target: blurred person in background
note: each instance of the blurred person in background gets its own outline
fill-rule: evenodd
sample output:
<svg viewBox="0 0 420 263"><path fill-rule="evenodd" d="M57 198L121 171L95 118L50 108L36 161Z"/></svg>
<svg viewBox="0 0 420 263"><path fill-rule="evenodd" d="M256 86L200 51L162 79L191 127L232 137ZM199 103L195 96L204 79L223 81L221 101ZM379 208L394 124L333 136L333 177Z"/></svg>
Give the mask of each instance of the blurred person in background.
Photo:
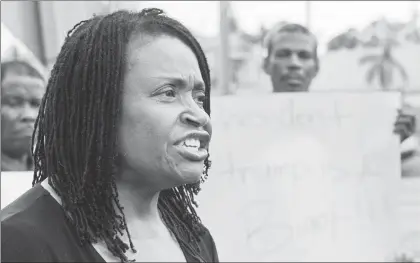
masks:
<svg viewBox="0 0 420 263"><path fill-rule="evenodd" d="M263 62L263 69L270 77L274 93L281 92L304 92L308 91L312 81L316 76L319 70L319 61L317 53L317 38L308 29L303 26L296 24L291 24L279 23L266 33L263 44L266 51L267 52Z"/></svg>
<svg viewBox="0 0 420 263"><path fill-rule="evenodd" d="M16 60L1 63L1 171L28 171L33 169L33 163L30 149L35 120L38 113L39 106L45 91L45 81L43 75L28 63L24 61Z"/></svg>
<svg viewBox="0 0 420 263"><path fill-rule="evenodd" d="M204 52L192 33L179 22L165 15L161 9L150 8L137 12L119 11L105 15L98 15L77 24L68 33L52 71L36 122L34 134L38 135L32 146L34 157L34 169L33 188L1 211L1 261L38 262L218 262L217 250L210 232L202 223L195 209L195 197L208 174L210 165L208 150L212 132L210 117L210 72Z"/></svg>
<svg viewBox="0 0 420 263"><path fill-rule="evenodd" d="M272 27L266 34L263 43L266 53L263 62L263 69L270 77L274 93L283 92L308 92L313 79L317 76L320 68L317 49L318 43L316 36L305 27L301 25L281 22ZM405 111L399 111L398 117L394 128L394 132L400 135L401 143L402 177L416 176L420 176L420 146L414 135L416 128L415 116Z"/></svg>
<svg viewBox="0 0 420 263"><path fill-rule="evenodd" d="M416 124L417 120L416 121L415 113L411 112L413 108L409 105L404 105L403 109L405 114L400 117L408 120L404 121L401 121L396 128L399 134L402 142L401 146L402 176L407 178L412 177L420 177L420 141L417 134L415 134L417 126Z"/></svg>

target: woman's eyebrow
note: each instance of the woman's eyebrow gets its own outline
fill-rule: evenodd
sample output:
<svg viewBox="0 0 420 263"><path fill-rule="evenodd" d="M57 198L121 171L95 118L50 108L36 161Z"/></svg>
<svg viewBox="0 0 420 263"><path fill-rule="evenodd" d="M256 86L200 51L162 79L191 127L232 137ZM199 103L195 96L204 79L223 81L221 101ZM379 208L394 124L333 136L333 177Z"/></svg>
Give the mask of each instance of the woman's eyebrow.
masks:
<svg viewBox="0 0 420 263"><path fill-rule="evenodd" d="M186 76L163 76L161 77L156 77L159 79L167 81L172 83L179 87L183 88L187 87L190 82L190 79ZM193 89L196 90L200 90L204 91L205 90L205 86L203 81L202 80L198 80L195 78L194 77L194 81L193 85L194 85Z"/></svg>

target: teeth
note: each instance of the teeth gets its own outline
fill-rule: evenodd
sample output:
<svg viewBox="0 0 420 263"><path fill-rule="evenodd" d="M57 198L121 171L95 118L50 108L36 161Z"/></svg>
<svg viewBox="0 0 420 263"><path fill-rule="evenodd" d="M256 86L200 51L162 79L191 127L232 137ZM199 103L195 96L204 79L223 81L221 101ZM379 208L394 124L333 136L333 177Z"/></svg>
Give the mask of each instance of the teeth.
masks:
<svg viewBox="0 0 420 263"><path fill-rule="evenodd" d="M184 142L184 145L188 147L192 147L199 148L200 146L200 141L198 139L188 138L190 139L186 139Z"/></svg>

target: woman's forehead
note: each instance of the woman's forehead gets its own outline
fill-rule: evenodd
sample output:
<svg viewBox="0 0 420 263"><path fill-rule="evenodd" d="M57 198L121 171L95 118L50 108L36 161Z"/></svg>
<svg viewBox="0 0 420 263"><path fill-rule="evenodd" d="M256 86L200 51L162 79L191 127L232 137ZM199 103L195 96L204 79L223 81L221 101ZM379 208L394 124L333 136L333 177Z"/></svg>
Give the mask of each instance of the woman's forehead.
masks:
<svg viewBox="0 0 420 263"><path fill-rule="evenodd" d="M129 45L127 57L128 74L137 74L135 75L151 78L172 78L176 77L189 78L201 78L201 73L197 59L190 47L177 38L168 36L160 36L146 39L143 37L133 39Z"/></svg>

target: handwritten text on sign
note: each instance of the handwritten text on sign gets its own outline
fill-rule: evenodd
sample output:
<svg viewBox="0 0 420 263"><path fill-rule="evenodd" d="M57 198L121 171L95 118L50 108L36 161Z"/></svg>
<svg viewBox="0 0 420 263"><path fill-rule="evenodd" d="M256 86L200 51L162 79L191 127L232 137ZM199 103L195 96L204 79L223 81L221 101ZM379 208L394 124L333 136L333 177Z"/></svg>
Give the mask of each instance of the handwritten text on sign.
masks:
<svg viewBox="0 0 420 263"><path fill-rule="evenodd" d="M213 135L210 152L213 165L209 173L209 178L199 196L201 217L214 235L222 261L379 261L387 259L393 253L395 236L393 227L395 215L394 202L395 192L393 187L399 179L400 171L398 138L393 133L393 125L396 119L400 95L393 93L347 94L303 94L277 94L259 97L236 97L214 98L212 102Z"/></svg>

